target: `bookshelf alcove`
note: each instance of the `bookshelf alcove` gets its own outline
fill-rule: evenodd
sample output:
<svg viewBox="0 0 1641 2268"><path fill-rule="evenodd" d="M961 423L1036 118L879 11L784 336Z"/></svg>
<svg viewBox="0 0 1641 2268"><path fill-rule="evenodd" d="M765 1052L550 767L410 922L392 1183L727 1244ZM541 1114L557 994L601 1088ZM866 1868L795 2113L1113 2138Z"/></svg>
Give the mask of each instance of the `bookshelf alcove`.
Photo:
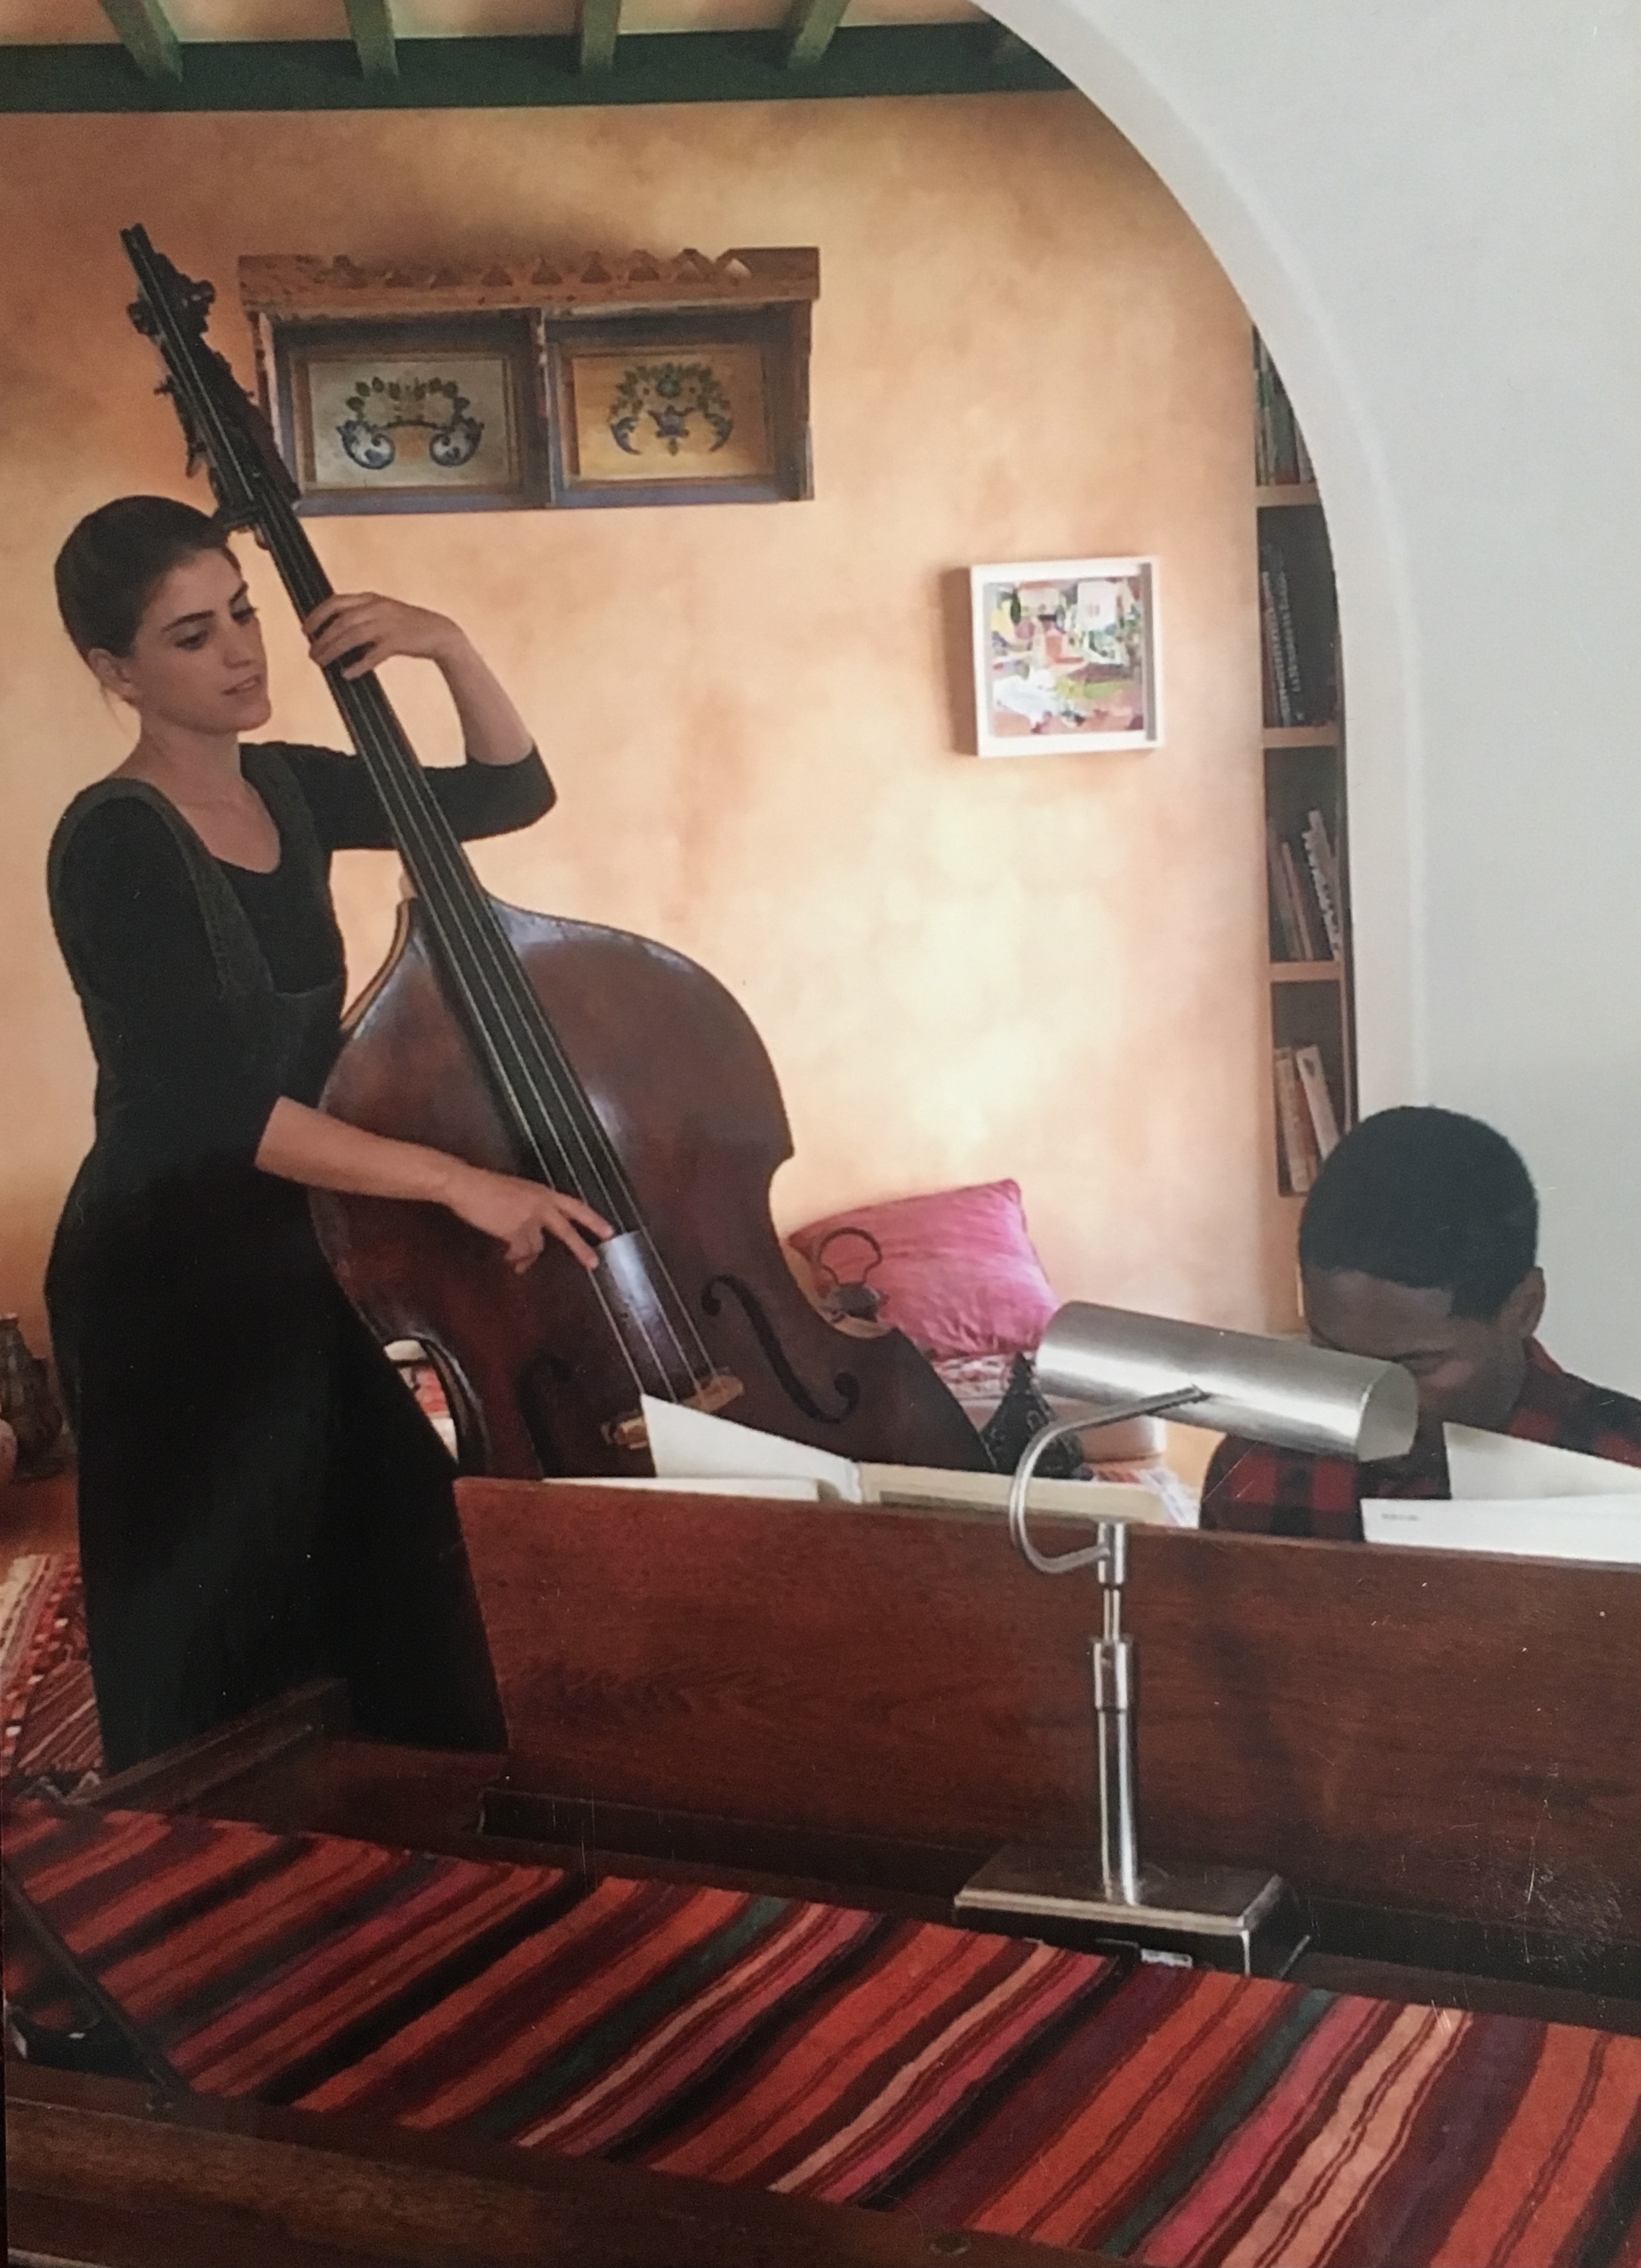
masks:
<svg viewBox="0 0 1641 2268"><path fill-rule="evenodd" d="M1296 1213L1324 1154L1357 1118L1356 1072L1346 828L1345 752L1335 580L1326 522L1307 451L1276 366L1257 334L1254 338L1255 494L1262 676L1262 751L1269 949L1268 968L1277 1189Z"/></svg>

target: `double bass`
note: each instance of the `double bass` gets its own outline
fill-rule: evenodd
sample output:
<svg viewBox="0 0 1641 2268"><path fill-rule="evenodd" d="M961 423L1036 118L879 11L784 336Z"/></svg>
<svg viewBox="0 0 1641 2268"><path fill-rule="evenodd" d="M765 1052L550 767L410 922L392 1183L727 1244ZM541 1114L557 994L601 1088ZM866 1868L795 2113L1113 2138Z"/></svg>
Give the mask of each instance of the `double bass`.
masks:
<svg viewBox="0 0 1641 2268"><path fill-rule="evenodd" d="M428 1145L578 1196L614 1226L591 1272L552 1241L522 1277L509 1270L494 1242L437 1206L314 1192L320 1241L344 1290L380 1341L421 1341L446 1385L463 1469L505 1476L646 1474L651 1469L641 1405L644 1396L700 1410L860 1460L984 1470L990 1462L977 1432L921 1354L904 1336L845 1336L813 1307L789 1269L769 1216L769 1185L792 1145L777 1083L756 1032L730 993L697 964L646 938L517 909L486 894L434 799L408 738L374 674L346 679L336 664L324 673L355 748L382 802L409 887L389 957L354 1010L320 1107L368 1130ZM121 232L139 285L130 319L158 348L194 468L205 462L224 529L253 531L304 619L332 592L296 510L298 491L264 418L204 335L214 287L184 276L136 226Z"/></svg>

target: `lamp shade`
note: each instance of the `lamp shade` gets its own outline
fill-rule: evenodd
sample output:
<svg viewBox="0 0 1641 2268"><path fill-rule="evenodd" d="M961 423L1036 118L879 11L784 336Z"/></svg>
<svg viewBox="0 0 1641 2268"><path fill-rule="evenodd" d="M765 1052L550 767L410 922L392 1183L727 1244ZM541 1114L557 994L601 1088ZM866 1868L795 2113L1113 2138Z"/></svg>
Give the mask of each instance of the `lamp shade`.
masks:
<svg viewBox="0 0 1641 2268"><path fill-rule="evenodd" d="M1039 1347L1034 1364L1039 1388L1047 1395L1093 1406L1151 1400L1196 1388L1203 1396L1169 1414L1184 1422L1242 1435L1299 1452L1373 1462L1406 1454L1413 1442L1417 1423L1417 1388L1409 1373L1396 1365L1317 1348L1306 1343L1252 1336L1086 1303L1071 1303L1059 1309Z"/></svg>

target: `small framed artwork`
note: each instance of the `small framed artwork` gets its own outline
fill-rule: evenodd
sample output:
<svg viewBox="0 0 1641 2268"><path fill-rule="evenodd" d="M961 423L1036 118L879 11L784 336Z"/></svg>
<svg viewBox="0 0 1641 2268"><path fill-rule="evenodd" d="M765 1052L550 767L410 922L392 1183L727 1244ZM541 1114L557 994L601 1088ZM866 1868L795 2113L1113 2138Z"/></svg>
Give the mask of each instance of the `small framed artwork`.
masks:
<svg viewBox="0 0 1641 2268"><path fill-rule="evenodd" d="M276 336L276 378L280 441L301 490L300 509L308 514L514 509L542 504L546 482L528 320L510 315L357 326L328 322L282 328Z"/></svg>
<svg viewBox="0 0 1641 2268"><path fill-rule="evenodd" d="M551 501L584 506L796 500L812 494L806 389L808 305L798 304L703 315L644 313L611 320L577 317L544 320Z"/></svg>
<svg viewBox="0 0 1641 2268"><path fill-rule="evenodd" d="M970 569L978 752L982 757L1152 747L1161 740L1156 562L1142 556L977 566Z"/></svg>

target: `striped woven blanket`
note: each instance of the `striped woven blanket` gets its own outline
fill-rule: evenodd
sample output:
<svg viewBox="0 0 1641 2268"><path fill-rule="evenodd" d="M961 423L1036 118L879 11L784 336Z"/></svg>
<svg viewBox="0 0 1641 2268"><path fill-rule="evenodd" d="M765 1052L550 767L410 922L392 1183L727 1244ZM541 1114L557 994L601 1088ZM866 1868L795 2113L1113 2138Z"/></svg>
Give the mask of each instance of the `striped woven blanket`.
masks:
<svg viewBox="0 0 1641 2268"><path fill-rule="evenodd" d="M73 1554L21 1555L0 1578L0 1779L48 1780L62 1792L72 1792L100 1771L104 1761L87 1651L84 1599L78 1560Z"/></svg>
<svg viewBox="0 0 1641 2268"><path fill-rule="evenodd" d="M1515 2019L1413 2007L1178 1968L1139 1966L858 1911L715 1889L607 1878L591 1889L553 1868L458 1859L233 1823L18 1802L7 1817L7 1855L55 1927L200 2092L353 2113L916 2215L924 2226L991 2231L1182 2268L1636 2268L1641 2262L1641 2041ZM15 1940L7 1950L7 1990L39 2021L66 2017L45 1970Z"/></svg>

